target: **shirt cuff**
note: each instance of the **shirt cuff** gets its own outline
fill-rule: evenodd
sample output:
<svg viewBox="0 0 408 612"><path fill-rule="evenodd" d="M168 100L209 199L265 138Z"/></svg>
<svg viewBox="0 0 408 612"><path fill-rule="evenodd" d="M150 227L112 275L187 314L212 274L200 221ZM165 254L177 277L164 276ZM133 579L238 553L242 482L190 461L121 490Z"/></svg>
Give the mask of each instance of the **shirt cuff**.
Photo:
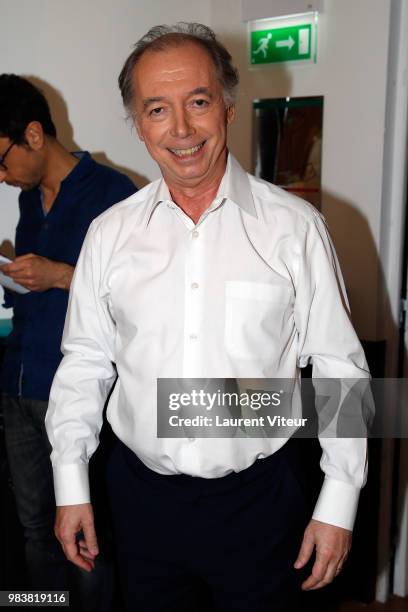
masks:
<svg viewBox="0 0 408 612"><path fill-rule="evenodd" d="M318 500L315 507L312 518L316 520L343 528L352 531L355 521L360 493L360 489L348 483L330 478L326 477L323 483Z"/></svg>
<svg viewBox="0 0 408 612"><path fill-rule="evenodd" d="M78 504L90 503L90 494L88 472L88 464L80 463L82 464L69 464L53 466L55 498L57 506L73 505Z"/></svg>

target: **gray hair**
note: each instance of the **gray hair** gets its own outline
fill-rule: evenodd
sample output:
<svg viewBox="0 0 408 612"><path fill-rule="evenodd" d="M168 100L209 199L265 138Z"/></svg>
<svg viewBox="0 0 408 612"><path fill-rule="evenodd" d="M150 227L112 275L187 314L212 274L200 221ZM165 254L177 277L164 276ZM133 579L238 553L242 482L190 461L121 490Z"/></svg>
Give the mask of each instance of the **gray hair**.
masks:
<svg viewBox="0 0 408 612"><path fill-rule="evenodd" d="M147 51L158 52L190 42L197 44L203 48L210 56L214 64L218 78L223 90L224 105L229 106L235 102L236 91L239 81L238 71L232 64L232 57L225 47L218 41L212 29L200 23L180 22L172 26L164 25L154 26L141 38L137 41L132 52L127 59L121 71L118 81L124 105L129 115L132 115L131 109L133 98L132 76L134 68L143 54Z"/></svg>

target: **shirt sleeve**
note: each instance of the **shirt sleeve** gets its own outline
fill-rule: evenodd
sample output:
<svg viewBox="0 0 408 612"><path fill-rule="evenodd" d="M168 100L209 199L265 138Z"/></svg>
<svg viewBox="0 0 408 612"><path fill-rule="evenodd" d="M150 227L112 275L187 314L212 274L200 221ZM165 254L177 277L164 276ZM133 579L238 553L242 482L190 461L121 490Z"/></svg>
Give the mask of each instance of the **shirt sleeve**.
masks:
<svg viewBox="0 0 408 612"><path fill-rule="evenodd" d="M363 350L350 320L349 307L344 284L336 254L325 223L321 216L316 212L310 225L307 229L299 258L296 286L295 317L299 343L298 362L300 368L312 362L314 379L337 379L344 380L369 378L369 372ZM367 441L365 437L352 438L319 436L322 453L320 464L325 476L322 488L313 513L314 519L351 530L353 529L360 491L365 484L367 471Z"/></svg>
<svg viewBox="0 0 408 612"><path fill-rule="evenodd" d="M51 460L53 467L56 502L58 506L90 502L88 474L88 461L98 446L104 405L116 376L114 364L114 347L116 327L104 298L100 297L100 238L93 222L85 239L75 271L71 287L61 349L64 356L53 381L46 419L46 428L52 448Z"/></svg>

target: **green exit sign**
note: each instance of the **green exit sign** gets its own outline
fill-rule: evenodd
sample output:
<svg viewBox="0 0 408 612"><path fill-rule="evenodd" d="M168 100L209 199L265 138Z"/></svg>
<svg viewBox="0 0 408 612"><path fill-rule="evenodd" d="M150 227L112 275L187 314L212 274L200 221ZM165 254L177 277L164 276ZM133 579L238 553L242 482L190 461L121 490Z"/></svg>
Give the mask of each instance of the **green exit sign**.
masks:
<svg viewBox="0 0 408 612"><path fill-rule="evenodd" d="M312 23L304 23L282 27L274 27L250 32L250 63L254 65L306 60L313 61L314 45L314 28Z"/></svg>

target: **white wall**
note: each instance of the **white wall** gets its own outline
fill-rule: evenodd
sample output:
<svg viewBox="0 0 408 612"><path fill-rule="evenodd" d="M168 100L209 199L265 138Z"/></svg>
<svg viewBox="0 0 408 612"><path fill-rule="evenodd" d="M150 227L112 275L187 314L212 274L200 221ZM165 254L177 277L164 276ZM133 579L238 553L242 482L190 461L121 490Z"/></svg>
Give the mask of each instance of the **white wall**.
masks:
<svg viewBox="0 0 408 612"><path fill-rule="evenodd" d="M324 12L320 15L318 61L316 65L291 65L263 67L251 71L247 69L246 25L241 21L241 13L235 0L212 0L212 23L230 49L240 70L242 83L238 107L238 121L231 134L231 147L248 170L251 166L251 103L254 98L271 97L324 95L323 157L322 180L323 196L322 211L328 221L340 259L351 304L353 319L361 338L377 340L377 298L378 286L382 281L378 257L380 238L381 198L389 26L390 0L325 0Z"/></svg>
<svg viewBox="0 0 408 612"><path fill-rule="evenodd" d="M147 1L127 0L35 0L0 0L0 72L11 72L36 78L50 102L51 110L60 130L60 140L71 149L86 149L95 154L97 158L125 171L140 187L159 176L158 168L145 152L144 145L138 141L125 119L117 83L118 74L133 45L151 26L161 23L172 23L182 20L209 23L211 18L209 1L193 2L189 0L151 0ZM14 241L14 233L18 215L17 200L18 191L0 184L0 246L5 239ZM0 308L0 318L10 317L11 312ZM3 296L0 289L0 304Z"/></svg>
<svg viewBox="0 0 408 612"><path fill-rule="evenodd" d="M377 338L377 298L381 275L377 256L380 234L382 171L390 0L325 0L325 10L320 19L318 65L268 67L249 72L246 51L246 26L241 20L241 3L237 0L203 0L196 2L182 0L138 2L130 0L72 0L68 3L63 0L0 0L1 29L0 42L1 70L39 77L55 89L45 88L58 122L68 125L61 133L63 143L99 153L99 157L125 170L141 184L158 177L158 170L124 120L116 78L133 42L153 24L189 20L201 21L212 26L231 50L241 74L242 83L238 106L238 123L232 129L230 141L232 150L247 169L251 169L251 103L254 98L284 96L325 95L323 158L323 211L329 223L340 257L352 306L353 318L361 337L373 339ZM7 188L0 188L0 239L13 236L16 219L15 195Z"/></svg>

